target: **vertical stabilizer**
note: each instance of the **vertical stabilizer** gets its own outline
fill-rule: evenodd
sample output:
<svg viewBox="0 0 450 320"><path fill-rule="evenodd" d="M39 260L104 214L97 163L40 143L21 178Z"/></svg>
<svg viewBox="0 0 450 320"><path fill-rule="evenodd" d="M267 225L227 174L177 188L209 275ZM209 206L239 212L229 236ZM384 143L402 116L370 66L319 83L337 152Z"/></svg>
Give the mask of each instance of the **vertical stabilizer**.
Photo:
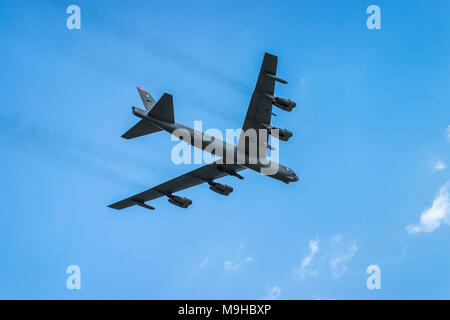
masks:
<svg viewBox="0 0 450 320"><path fill-rule="evenodd" d="M174 118L173 99L172 95L165 93L163 95L149 112L148 115L149 116L157 119L163 121L170 123L174 123Z"/></svg>
<svg viewBox="0 0 450 320"><path fill-rule="evenodd" d="M148 91L139 87L137 87L137 89L138 91L145 108L148 111L152 109L152 107L157 103Z"/></svg>

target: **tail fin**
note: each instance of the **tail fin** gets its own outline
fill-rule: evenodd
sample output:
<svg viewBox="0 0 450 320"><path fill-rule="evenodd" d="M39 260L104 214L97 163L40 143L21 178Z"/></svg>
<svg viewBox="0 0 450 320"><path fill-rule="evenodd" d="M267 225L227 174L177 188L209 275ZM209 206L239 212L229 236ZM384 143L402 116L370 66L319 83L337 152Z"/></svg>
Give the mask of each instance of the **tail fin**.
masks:
<svg viewBox="0 0 450 320"><path fill-rule="evenodd" d="M144 105L146 110L148 111L157 103L147 90L137 87L138 92Z"/></svg>
<svg viewBox="0 0 450 320"><path fill-rule="evenodd" d="M143 103L146 109L146 113L145 111L138 108L132 107L140 113L147 114L147 115L156 119L171 123L174 123L173 99L172 95L166 93L156 102L150 94L144 89L137 87L138 91L141 97ZM130 139L153 133L163 130L157 126L150 121L144 119L140 121L123 135L121 136L126 139Z"/></svg>
<svg viewBox="0 0 450 320"><path fill-rule="evenodd" d="M161 129L150 122L151 121L145 120L141 120L134 126L124 134L121 136L126 139L130 139L157 132L161 131Z"/></svg>
<svg viewBox="0 0 450 320"><path fill-rule="evenodd" d="M162 96L159 100L153 107L148 114L148 116L155 118L159 120L171 123L174 123L174 118L173 99L172 95L165 93Z"/></svg>

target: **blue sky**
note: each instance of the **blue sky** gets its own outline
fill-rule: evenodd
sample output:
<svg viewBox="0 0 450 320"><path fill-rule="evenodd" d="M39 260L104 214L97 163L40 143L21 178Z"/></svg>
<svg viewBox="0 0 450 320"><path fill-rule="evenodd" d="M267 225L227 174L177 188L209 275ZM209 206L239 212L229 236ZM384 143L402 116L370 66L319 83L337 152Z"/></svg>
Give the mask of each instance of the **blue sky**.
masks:
<svg viewBox="0 0 450 320"><path fill-rule="evenodd" d="M450 155L450 58L450 3L446 1L227 1L0 1L0 84L2 100L0 114L1 204L0 227L0 298L79 299L107 298L144 299L256 299L270 297L284 299L355 299L450 298L450 208L448 190ZM297 100L297 108L290 113L279 110L273 124L295 132L289 143L280 142L280 162L295 170L301 181L288 185L247 170L244 181L231 177L221 179L236 190L228 197L219 196L204 185L179 193L194 200L188 210L175 207L162 198L152 202L156 215L136 206L119 213L106 206L111 203L198 167L198 165L174 165L169 158L174 144L167 133L159 133L128 141L119 137L136 122L129 106L142 106L135 86L145 87L158 99L165 91L174 95L176 121L192 126L195 120L202 120L204 128L241 128L264 52L279 55L278 74L290 84L276 86L277 95ZM77 3L81 9L81 30L66 29L66 6ZM75 264L81 267L81 290L66 289L66 267ZM366 268L375 263L381 268L381 290L366 289ZM368 30L366 8L373 3L381 8L381 30Z"/></svg>

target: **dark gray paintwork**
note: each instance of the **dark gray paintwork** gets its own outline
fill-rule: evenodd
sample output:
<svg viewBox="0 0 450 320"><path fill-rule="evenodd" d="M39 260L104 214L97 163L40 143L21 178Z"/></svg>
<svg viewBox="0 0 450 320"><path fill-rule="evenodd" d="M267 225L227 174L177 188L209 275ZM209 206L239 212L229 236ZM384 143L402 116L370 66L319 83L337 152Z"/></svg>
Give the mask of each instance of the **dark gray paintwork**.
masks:
<svg viewBox="0 0 450 320"><path fill-rule="evenodd" d="M164 130L178 137L176 133L181 129L189 132L191 139L185 142L203 150L212 143L218 146L222 151L222 159L197 169L123 200L110 205L111 208L122 209L135 205L150 209L155 209L144 202L164 196L169 197L169 201L183 208L187 207L193 202L189 199L180 197L171 194L206 182L213 186L215 180L228 175L243 178L237 173L247 168L258 172L274 164L266 161L268 135L260 142L258 134L255 141L251 140L245 143L245 138L242 134L237 146L194 130L194 129L174 121L173 104L172 95L165 93L157 103L145 89L137 88L144 104L145 110L133 107L133 114L143 119L123 135L127 140L147 134ZM274 94L275 81L286 83L286 81L276 76L277 60L276 56L266 53L261 67L256 86L251 99L243 127L243 131L250 129L270 131L270 124L272 112L272 105L275 99ZM274 174L269 176L287 183L298 181L297 175L290 169L278 163L278 171ZM252 142L256 144L259 154L254 155L249 152L249 146ZM295 106L295 102L289 101L290 106L284 110L290 111ZM201 137L199 146L195 144L195 136ZM226 195L232 191L231 187L222 185L222 187L228 187ZM226 156L233 152L233 157ZM230 159L234 160L229 164ZM226 164L223 163L226 158Z"/></svg>

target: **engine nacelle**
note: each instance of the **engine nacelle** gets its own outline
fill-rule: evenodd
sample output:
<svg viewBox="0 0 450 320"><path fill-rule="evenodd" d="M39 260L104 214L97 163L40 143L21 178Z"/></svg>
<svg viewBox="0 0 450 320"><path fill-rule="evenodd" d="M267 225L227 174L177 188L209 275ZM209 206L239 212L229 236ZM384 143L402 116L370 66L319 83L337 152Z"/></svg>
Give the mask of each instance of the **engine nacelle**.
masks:
<svg viewBox="0 0 450 320"><path fill-rule="evenodd" d="M214 182L210 184L210 189L215 192L226 196L233 192L233 188L230 186L217 183Z"/></svg>
<svg viewBox="0 0 450 320"><path fill-rule="evenodd" d="M286 129L277 128L275 127L271 127L273 128L269 129L269 134L270 134L283 141L287 141L292 137L293 133L290 131ZM278 137L275 135L274 134L273 130L274 130L277 129L278 131Z"/></svg>
<svg viewBox="0 0 450 320"><path fill-rule="evenodd" d="M190 205L192 204L192 200L189 199L185 197L175 196L177 195L172 195L170 196L168 201L173 204L182 208L186 208Z"/></svg>
<svg viewBox="0 0 450 320"><path fill-rule="evenodd" d="M292 110L296 105L297 104L293 101L289 99L278 97L273 97L272 100L272 104L286 111L292 111Z"/></svg>

